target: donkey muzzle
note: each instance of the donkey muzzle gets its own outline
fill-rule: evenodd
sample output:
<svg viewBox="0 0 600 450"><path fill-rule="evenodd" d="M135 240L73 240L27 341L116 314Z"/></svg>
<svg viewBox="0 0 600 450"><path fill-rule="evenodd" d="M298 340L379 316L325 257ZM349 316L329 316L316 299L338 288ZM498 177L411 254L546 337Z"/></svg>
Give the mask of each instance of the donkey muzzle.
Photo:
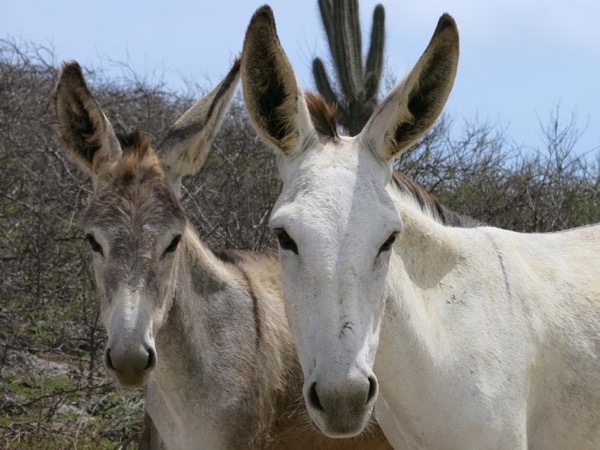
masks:
<svg viewBox="0 0 600 450"><path fill-rule="evenodd" d="M104 362L106 367L122 386L127 387L138 387L142 385L156 364L156 352L153 345L147 345L140 343L136 345L114 346L107 346L104 355Z"/></svg>

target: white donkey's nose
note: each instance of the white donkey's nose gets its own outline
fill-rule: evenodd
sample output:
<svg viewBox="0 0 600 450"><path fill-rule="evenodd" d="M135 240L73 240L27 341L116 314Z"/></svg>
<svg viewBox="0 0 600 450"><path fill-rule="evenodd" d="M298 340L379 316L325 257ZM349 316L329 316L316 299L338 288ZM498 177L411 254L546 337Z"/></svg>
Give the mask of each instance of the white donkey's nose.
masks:
<svg viewBox="0 0 600 450"><path fill-rule="evenodd" d="M326 435L336 438L351 437L360 434L370 417L378 394L378 383L374 374L370 373L366 376L355 372L344 377L334 377L328 376L312 377L309 382L305 383L304 396L310 416L317 427Z"/></svg>

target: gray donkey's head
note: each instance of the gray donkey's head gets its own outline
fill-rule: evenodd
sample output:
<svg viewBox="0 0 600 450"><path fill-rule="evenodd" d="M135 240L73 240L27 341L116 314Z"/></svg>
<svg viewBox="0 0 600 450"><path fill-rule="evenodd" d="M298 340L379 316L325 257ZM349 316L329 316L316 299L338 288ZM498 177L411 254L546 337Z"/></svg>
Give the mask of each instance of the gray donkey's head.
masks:
<svg viewBox="0 0 600 450"><path fill-rule="evenodd" d="M236 88L240 64L236 62L227 76L215 89L189 109L172 127L156 153L149 142L140 132L119 138L85 83L80 66L76 63L65 64L60 73L53 97L59 136L66 151L92 178L94 189L83 222L87 240L93 253L93 263L103 323L108 333L108 342L104 356L106 368L125 386L140 386L157 363L155 337L165 320L174 298L176 285L174 281L182 251L179 244L185 234L187 221L179 200L180 181L182 176L195 173L201 166Z"/></svg>

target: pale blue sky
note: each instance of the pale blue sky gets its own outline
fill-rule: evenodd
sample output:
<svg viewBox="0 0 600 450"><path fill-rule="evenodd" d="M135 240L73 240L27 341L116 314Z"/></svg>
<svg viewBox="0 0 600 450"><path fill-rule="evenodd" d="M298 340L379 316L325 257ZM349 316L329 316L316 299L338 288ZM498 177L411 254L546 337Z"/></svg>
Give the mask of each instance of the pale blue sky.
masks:
<svg viewBox="0 0 600 450"><path fill-rule="evenodd" d="M386 72L399 78L410 69L426 46L440 14L447 11L455 17L461 34L461 57L456 84L446 110L458 123L478 117L500 124L519 143L530 146L539 142L538 120L545 121L556 104L561 102L565 116L576 109L580 128L587 128L579 146L579 151L597 150L600 143L600 25L600 0L445 0L414 1L382 0L386 10ZM226 73L233 58L240 52L246 27L252 14L265 1L243 0L191 1L179 0L163 1L3 0L0 4L0 37L13 37L53 47L58 60L77 59L84 65L105 69L110 76L119 77L123 70L110 64L109 60L126 61L141 75L162 77L173 89L182 89L184 78L208 87ZM303 86L314 89L310 68L313 55L327 56L320 24L316 0L272 0L281 40ZM360 4L363 29L368 33L375 1L363 0Z"/></svg>

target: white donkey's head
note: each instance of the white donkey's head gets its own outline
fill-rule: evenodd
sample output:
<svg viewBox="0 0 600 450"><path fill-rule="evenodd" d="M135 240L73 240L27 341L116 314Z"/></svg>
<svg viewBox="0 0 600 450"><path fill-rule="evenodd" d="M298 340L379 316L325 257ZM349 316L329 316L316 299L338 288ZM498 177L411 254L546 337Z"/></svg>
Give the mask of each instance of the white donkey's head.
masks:
<svg viewBox="0 0 600 450"><path fill-rule="evenodd" d="M54 108L60 138L66 151L92 178L94 189L84 220L85 234L93 254L93 263L103 323L109 335L104 357L105 365L122 385L134 387L143 383L160 358L156 351L155 338L166 318L175 295L177 262L182 257L181 242L188 224L179 200L180 181L182 177L196 172L202 164L236 88L239 76L239 62L236 62L225 80L205 97L194 105L171 127L157 154L140 132L119 139L85 82L78 63L68 63L62 68L54 93Z"/></svg>
<svg viewBox="0 0 600 450"><path fill-rule="evenodd" d="M386 96L360 134L355 137L338 136L326 109L310 98L308 105L278 39L271 9L265 6L255 13L247 30L242 58L242 81L245 101L253 124L259 135L277 154L283 189L274 207L270 223L279 240L287 315L293 332L305 378L303 393L311 418L324 433L335 438L357 435L367 422L377 397L378 383L373 371L381 321L387 296L386 285L391 249L398 234L402 232L402 220L386 188L392 174L392 159L419 140L438 117L447 99L454 81L458 59L458 33L454 20L448 15L442 16L427 49L409 75Z"/></svg>

